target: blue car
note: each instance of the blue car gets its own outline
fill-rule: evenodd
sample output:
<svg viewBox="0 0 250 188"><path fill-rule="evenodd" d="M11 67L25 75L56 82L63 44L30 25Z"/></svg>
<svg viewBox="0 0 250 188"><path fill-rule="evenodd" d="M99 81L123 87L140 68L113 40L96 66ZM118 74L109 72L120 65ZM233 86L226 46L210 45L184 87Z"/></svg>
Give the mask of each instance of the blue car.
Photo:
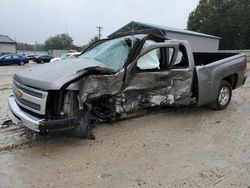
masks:
<svg viewBox="0 0 250 188"><path fill-rule="evenodd" d="M29 61L27 57L22 55L12 54L6 54L8 55L4 55L0 57L0 65L12 65L16 64L19 65L23 65L27 63L29 63Z"/></svg>
<svg viewBox="0 0 250 188"><path fill-rule="evenodd" d="M46 63L51 62L49 61L55 57L48 55L43 55L41 56L40 56L34 59L33 61L37 63Z"/></svg>

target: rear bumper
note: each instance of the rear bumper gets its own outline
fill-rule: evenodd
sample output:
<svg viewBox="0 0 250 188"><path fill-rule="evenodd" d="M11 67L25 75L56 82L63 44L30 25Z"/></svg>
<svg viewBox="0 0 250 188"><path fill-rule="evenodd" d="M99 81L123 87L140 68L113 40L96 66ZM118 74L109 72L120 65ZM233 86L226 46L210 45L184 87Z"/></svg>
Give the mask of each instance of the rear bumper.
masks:
<svg viewBox="0 0 250 188"><path fill-rule="evenodd" d="M21 123L26 127L36 132L45 132L61 130L65 130L74 128L78 123L78 116L66 118L54 120L48 120L40 118L38 118L27 113L20 108L16 102L13 96L10 96L8 100L9 106L10 109L12 113L13 121L16 123Z"/></svg>

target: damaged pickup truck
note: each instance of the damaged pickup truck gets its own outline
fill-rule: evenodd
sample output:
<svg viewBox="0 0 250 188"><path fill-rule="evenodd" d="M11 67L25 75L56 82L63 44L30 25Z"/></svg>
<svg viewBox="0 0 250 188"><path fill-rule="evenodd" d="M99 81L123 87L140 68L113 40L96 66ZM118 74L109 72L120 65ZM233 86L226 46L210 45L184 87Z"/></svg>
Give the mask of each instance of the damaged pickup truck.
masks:
<svg viewBox="0 0 250 188"><path fill-rule="evenodd" d="M230 53L193 53L188 41L172 40L152 33L150 34L138 34L122 36L98 41L85 50L79 58L31 67L24 71L15 74L13 80L13 95L9 97L9 105L15 120L34 131L44 133L52 131L70 129L77 137L84 137L88 131L90 122L105 122L120 119L131 113L147 108L159 106L192 105L201 106L207 104L218 110L225 109L230 102L233 90L243 85L246 79L246 57L240 54Z"/></svg>

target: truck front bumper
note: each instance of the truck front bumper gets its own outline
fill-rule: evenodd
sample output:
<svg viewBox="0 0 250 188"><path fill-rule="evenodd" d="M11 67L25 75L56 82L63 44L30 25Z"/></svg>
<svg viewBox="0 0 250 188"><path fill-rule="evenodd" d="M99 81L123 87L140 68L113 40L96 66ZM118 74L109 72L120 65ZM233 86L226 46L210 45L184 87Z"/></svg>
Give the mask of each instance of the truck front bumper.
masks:
<svg viewBox="0 0 250 188"><path fill-rule="evenodd" d="M9 107L12 113L13 121L16 123L21 123L28 128L36 132L40 132L40 126L44 119L40 119L25 112L18 106L13 96L10 96L8 100Z"/></svg>
<svg viewBox="0 0 250 188"><path fill-rule="evenodd" d="M50 120L42 119L44 118L39 118L28 113L21 109L16 102L13 96L10 96L8 100L9 106L10 109L12 113L13 121L16 123L20 123L33 131L38 132L47 132L51 131L64 130L71 129L78 125L79 121L77 116L70 117L66 118Z"/></svg>

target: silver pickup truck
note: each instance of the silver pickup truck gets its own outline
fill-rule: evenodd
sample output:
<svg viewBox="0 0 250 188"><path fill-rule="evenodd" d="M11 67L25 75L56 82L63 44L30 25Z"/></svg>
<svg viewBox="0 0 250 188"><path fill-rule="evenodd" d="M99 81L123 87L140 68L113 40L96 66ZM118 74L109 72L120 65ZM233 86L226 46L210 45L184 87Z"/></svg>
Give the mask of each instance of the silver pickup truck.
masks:
<svg viewBox="0 0 250 188"><path fill-rule="evenodd" d="M147 34L124 35L113 38L98 41L85 50L78 58L47 64L35 66L14 75L13 82L13 95L9 97L9 106L15 120L34 131L44 133L51 131L70 129L77 137L84 137L88 131L91 122L105 122L123 118L142 109L160 106L191 105L202 106L208 104L214 109L221 110L226 108L230 102L233 90L243 85L246 79L246 57L240 54L230 53L193 53L188 42L184 41L168 39L151 33Z"/></svg>

